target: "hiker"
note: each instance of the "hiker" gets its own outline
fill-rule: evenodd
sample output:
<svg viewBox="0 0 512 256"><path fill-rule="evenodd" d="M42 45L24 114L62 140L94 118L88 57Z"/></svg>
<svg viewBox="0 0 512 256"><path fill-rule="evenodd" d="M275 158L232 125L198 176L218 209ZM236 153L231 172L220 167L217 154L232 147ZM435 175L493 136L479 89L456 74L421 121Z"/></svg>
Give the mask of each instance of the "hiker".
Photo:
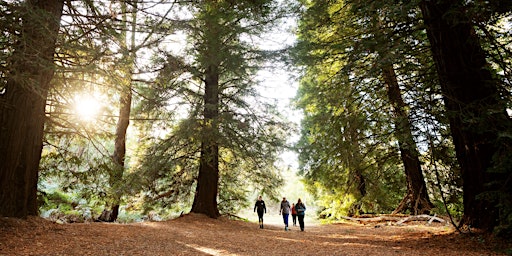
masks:
<svg viewBox="0 0 512 256"><path fill-rule="evenodd" d="M297 203L295 206L296 212L297 210L297 215L301 231L304 231L304 220L306 208L304 204L302 202L300 198L299 198Z"/></svg>
<svg viewBox="0 0 512 256"><path fill-rule="evenodd" d="M265 212L266 214L266 208L265 203L262 199L262 196L260 195L257 200L254 207L254 211L255 213L257 209L257 212L259 221L260 229L263 229L263 216Z"/></svg>
<svg viewBox="0 0 512 256"><path fill-rule="evenodd" d="M286 197L283 197L283 199L281 203L280 210L280 214L284 215L283 216L283 220L285 225L285 231L288 231L288 217L290 213L290 205L288 201L287 202Z"/></svg>
<svg viewBox="0 0 512 256"><path fill-rule="evenodd" d="M293 223L293 226L296 226L297 212L295 206L294 202L293 204L292 202L291 211Z"/></svg>

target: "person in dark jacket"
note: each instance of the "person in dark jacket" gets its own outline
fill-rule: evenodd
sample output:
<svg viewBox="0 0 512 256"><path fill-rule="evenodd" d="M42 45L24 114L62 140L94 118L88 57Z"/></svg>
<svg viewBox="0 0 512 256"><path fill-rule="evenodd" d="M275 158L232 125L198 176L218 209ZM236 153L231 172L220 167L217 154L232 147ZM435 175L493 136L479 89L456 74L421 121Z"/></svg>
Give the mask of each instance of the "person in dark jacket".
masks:
<svg viewBox="0 0 512 256"><path fill-rule="evenodd" d="M257 212L258 215L260 228L263 229L263 216L265 212L266 214L266 208L265 203L262 199L262 196L259 196L258 199L255 204L254 208L254 212L258 211Z"/></svg>
<svg viewBox="0 0 512 256"><path fill-rule="evenodd" d="M295 206L296 212L297 210L297 215L301 231L304 231L304 220L306 208L304 204L302 202L300 198L299 198L297 203Z"/></svg>

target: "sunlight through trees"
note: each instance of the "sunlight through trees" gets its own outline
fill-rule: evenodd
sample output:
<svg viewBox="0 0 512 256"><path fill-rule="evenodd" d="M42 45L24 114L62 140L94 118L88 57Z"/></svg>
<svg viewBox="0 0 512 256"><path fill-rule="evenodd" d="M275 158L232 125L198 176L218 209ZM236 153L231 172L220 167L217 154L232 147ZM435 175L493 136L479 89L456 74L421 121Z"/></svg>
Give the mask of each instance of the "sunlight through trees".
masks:
<svg viewBox="0 0 512 256"><path fill-rule="evenodd" d="M235 214L249 206L257 194L277 202L282 193L304 196L318 208L314 216L334 220L361 215L391 213L447 215L460 230L476 228L506 234L512 231L512 174L510 109L512 38L510 31L512 5L507 1L355 1L351 0L243 1L220 0L206 1L102 1L26 1L0 2L0 179L0 215L18 217L59 214L81 220L124 221L170 218L189 212L200 213L213 218ZM289 182L301 183L293 188Z"/></svg>

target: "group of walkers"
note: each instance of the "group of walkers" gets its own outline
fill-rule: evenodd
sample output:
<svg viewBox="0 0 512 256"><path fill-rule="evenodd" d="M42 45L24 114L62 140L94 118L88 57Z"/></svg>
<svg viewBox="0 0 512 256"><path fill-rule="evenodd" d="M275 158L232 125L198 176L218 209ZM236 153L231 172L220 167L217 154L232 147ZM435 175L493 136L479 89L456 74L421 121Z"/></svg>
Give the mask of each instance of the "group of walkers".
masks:
<svg viewBox="0 0 512 256"><path fill-rule="evenodd" d="M296 226L297 218L298 220L301 231L304 231L304 220L306 208L300 197L295 205L295 203L290 204L284 196L281 202L279 214L283 216L283 220L285 227L285 231L289 230L288 226L288 222L289 216L291 213L293 222L293 226ZM256 202L254 207L254 211L258 213L259 223L260 228L263 229L263 216L266 211L266 207L265 203L262 198L262 196L259 196Z"/></svg>

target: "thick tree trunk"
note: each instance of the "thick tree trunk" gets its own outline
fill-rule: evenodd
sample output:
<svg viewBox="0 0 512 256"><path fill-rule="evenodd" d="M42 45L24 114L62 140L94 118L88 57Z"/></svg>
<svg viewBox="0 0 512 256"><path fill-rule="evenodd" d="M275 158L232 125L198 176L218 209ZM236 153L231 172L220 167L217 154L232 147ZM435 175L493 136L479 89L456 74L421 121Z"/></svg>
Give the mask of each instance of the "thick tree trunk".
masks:
<svg viewBox="0 0 512 256"><path fill-rule="evenodd" d="M500 103L498 91L498 83L492 76L485 58L485 54L481 47L474 31L459 1L422 1L420 5L439 77L458 161L462 170L463 188L464 214L461 224L488 230L493 229L499 216L496 206L488 197L480 197L481 193L499 190L494 185L507 179L501 174L487 172L492 165L492 157L497 152L500 145L497 139L499 133L506 133L510 122L505 112L505 105Z"/></svg>
<svg viewBox="0 0 512 256"><path fill-rule="evenodd" d="M395 134L398 140L401 157L404 166L407 182L407 193L402 201L394 213L409 211L415 215L429 213L433 206L429 198L426 185L421 167L421 163L419 159L419 153L411 131L411 125L406 110L406 105L401 95L399 86L394 69L390 64L383 68L383 76L387 87L387 91L389 100L393 106L396 130Z"/></svg>
<svg viewBox="0 0 512 256"><path fill-rule="evenodd" d="M63 0L28 0L25 4L26 9L23 18L23 25L19 41L10 64L7 84L4 94L0 94L0 215L12 217L25 217L29 215L37 215L38 211L36 200L39 162L41 157L45 116L45 108L47 95L54 72L54 63L53 59L64 2Z"/></svg>
<svg viewBox="0 0 512 256"><path fill-rule="evenodd" d="M200 167L197 182L197 187L191 212L197 213L201 213L213 218L220 216L217 205L218 186L219 178L219 148L217 138L219 133L218 129L219 101L219 71L217 66L210 66L206 71L205 81L204 108L204 120L201 146Z"/></svg>

